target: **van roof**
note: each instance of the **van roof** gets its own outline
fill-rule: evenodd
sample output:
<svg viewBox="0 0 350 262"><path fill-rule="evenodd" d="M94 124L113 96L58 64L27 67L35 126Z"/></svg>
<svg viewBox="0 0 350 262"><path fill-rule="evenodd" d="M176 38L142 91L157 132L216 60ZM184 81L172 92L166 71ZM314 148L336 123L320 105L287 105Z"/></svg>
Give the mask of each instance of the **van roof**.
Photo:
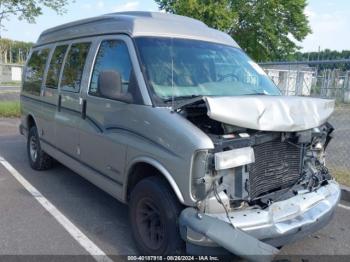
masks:
<svg viewBox="0 0 350 262"><path fill-rule="evenodd" d="M238 47L237 43L227 34L209 27L200 21L188 17L158 12L149 12L136 11L132 12L122 12L107 14L91 18L81 20L65 24L46 30L40 35L36 45L43 45L48 43L62 41L74 38L78 38L99 35L121 33L130 35L131 37L144 36L173 37L189 39L194 39L225 44L228 45Z"/></svg>

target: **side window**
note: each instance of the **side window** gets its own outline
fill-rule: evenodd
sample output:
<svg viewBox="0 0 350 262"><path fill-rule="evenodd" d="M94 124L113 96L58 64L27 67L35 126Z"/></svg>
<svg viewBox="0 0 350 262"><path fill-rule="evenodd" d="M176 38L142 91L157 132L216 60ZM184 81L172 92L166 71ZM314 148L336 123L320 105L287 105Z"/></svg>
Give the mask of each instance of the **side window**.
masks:
<svg viewBox="0 0 350 262"><path fill-rule="evenodd" d="M66 53L68 46L69 45L63 45L61 46L57 46L55 49L50 62L49 69L47 75L46 82L45 86L49 88L57 89L61 69L64 57Z"/></svg>
<svg viewBox="0 0 350 262"><path fill-rule="evenodd" d="M74 92L79 92L86 58L90 48L90 43L76 43L71 45L65 63L61 83L60 85L62 90Z"/></svg>
<svg viewBox="0 0 350 262"><path fill-rule="evenodd" d="M40 49L42 50L33 51L31 56L26 67L23 84L23 90L31 94L39 96L40 95L41 87L43 79L45 67L49 52L49 49Z"/></svg>
<svg viewBox="0 0 350 262"><path fill-rule="evenodd" d="M106 40L102 41L97 55L93 71L90 85L89 94L96 96L102 96L99 91L98 82L100 73L104 71L113 71L119 73L121 80L122 84L120 90L116 90L121 94L124 94L128 92L130 79L132 68L132 66L127 46L123 41L119 40Z"/></svg>

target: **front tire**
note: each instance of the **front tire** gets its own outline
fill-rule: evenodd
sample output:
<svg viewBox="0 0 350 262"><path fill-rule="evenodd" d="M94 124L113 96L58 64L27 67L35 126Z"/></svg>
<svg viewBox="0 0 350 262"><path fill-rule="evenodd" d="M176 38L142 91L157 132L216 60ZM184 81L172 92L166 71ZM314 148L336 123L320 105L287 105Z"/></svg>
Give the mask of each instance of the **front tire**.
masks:
<svg viewBox="0 0 350 262"><path fill-rule="evenodd" d="M34 170L46 170L52 167L53 165L53 160L51 156L50 156L41 149L40 141L38 133L37 128L38 127L34 126L30 128L27 141L27 152L30 165Z"/></svg>
<svg viewBox="0 0 350 262"><path fill-rule="evenodd" d="M142 255L168 255L181 254L184 248L184 241L181 239L179 229L178 220L182 207L178 201L172 190L165 180L155 177L149 177L139 182L132 191L131 196L129 210L130 217L133 236L137 246Z"/></svg>

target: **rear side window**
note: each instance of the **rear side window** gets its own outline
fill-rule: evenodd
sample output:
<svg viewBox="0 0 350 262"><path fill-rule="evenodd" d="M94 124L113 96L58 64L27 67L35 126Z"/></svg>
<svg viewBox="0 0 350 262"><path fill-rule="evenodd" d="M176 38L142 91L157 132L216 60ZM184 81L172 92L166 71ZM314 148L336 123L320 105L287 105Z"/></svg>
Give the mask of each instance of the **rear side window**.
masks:
<svg viewBox="0 0 350 262"><path fill-rule="evenodd" d="M75 43L77 44L72 44L70 48L65 63L61 83L61 89L64 90L74 92L79 92L85 63L90 47L90 43Z"/></svg>
<svg viewBox="0 0 350 262"><path fill-rule="evenodd" d="M51 59L48 72L47 75L45 87L50 88L57 89L58 85L59 78L62 65L68 46L69 45L61 45L63 46L58 46L56 47Z"/></svg>
<svg viewBox="0 0 350 262"><path fill-rule="evenodd" d="M106 40L102 41L97 55L90 85L89 94L96 96L101 96L98 89L98 79L100 72L105 71L116 71L120 74L122 82L122 88L121 93L125 93L128 92L130 76L131 75L132 67L131 61L129 55L128 49L126 45L123 41L119 40Z"/></svg>
<svg viewBox="0 0 350 262"><path fill-rule="evenodd" d="M43 79L45 67L49 52L49 49L43 49L39 50L33 51L31 56L28 62L25 72L23 84L23 90L28 93L39 96L40 95L41 87Z"/></svg>

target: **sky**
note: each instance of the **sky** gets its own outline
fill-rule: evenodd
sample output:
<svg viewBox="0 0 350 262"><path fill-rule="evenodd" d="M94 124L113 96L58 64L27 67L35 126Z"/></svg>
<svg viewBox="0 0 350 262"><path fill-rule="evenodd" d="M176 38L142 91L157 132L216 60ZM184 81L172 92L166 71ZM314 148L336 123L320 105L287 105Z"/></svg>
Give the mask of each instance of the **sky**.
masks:
<svg viewBox="0 0 350 262"><path fill-rule="evenodd" d="M15 17L10 17L9 21L5 21L6 30L1 32L2 37L17 40L35 42L42 31L48 28L65 23L84 18L95 16L102 14L121 11L132 11L136 10L151 11L158 11L158 5L152 0L131 0L127 1L123 0L77 0L67 6L67 12L63 15L57 15L55 12L48 9L44 9L44 14L37 18L35 24L29 24L24 21L20 21ZM326 48L339 51L344 50L350 50L350 0L309 0L305 13L308 16L313 33L309 35L298 45L302 47L302 51L317 51L319 47L322 50Z"/></svg>

